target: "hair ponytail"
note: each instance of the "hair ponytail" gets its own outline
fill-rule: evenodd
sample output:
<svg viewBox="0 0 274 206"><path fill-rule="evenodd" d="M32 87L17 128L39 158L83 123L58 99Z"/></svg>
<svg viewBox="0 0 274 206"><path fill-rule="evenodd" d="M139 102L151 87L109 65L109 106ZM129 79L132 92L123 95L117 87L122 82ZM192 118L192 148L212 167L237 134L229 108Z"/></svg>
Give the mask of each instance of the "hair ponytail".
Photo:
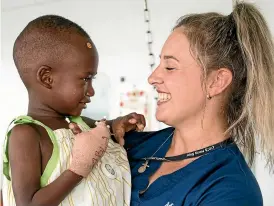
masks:
<svg viewBox="0 0 274 206"><path fill-rule="evenodd" d="M245 3L237 3L232 13L233 20L235 21L237 38L242 55L244 65L246 72L246 79L245 92L242 104L242 111L238 119L234 124L235 128L244 126L241 131L245 132L241 135L247 136L242 138L244 145L243 152L248 155L249 159L253 162L256 149L263 153L266 156L268 165L272 168L274 161L273 155L274 149L274 48L270 31L264 18L255 6ZM257 148L255 147L255 138L258 142Z"/></svg>

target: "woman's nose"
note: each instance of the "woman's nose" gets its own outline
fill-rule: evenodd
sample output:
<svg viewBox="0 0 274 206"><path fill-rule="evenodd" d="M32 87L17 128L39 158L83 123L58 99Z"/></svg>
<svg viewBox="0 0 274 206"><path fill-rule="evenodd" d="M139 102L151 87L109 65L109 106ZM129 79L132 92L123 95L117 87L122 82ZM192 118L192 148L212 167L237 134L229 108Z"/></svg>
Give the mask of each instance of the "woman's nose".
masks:
<svg viewBox="0 0 274 206"><path fill-rule="evenodd" d="M163 83L163 80L161 76L162 76L160 70L160 69L161 68L157 67L148 78L148 83L152 85L159 84Z"/></svg>

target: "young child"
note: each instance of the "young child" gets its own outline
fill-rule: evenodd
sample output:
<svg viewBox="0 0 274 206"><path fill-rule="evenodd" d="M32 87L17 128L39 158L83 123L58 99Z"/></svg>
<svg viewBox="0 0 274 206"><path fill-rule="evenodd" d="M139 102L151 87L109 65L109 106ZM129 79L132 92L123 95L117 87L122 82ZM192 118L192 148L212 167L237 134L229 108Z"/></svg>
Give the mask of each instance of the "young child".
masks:
<svg viewBox="0 0 274 206"><path fill-rule="evenodd" d="M80 117L81 112L94 94L92 80L97 73L98 59L98 54L95 46L86 32L74 22L56 15L46 15L33 20L23 30L15 41L13 53L15 64L22 80L28 91L29 97L28 116L18 116L9 128L4 146L3 206L54 206L61 205L90 206L130 205L131 178L127 155L124 148L110 139L110 132L106 124L117 125L112 129L115 134L123 133L145 124L143 116L136 114L130 114L122 118L117 118L113 123L102 121L95 126L95 120ZM89 131L90 137L78 135L75 140L66 118L71 122L76 122L83 131Z"/></svg>

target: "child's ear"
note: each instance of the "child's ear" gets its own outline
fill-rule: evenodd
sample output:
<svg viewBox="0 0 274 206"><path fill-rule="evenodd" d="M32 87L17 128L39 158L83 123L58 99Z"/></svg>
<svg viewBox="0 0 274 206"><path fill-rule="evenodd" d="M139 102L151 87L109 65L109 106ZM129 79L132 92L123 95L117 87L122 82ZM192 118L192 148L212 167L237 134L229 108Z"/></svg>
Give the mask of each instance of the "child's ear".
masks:
<svg viewBox="0 0 274 206"><path fill-rule="evenodd" d="M42 66L38 69L37 74L37 80L40 84L49 89L53 88L52 87L53 80L52 73L52 68L47 66Z"/></svg>

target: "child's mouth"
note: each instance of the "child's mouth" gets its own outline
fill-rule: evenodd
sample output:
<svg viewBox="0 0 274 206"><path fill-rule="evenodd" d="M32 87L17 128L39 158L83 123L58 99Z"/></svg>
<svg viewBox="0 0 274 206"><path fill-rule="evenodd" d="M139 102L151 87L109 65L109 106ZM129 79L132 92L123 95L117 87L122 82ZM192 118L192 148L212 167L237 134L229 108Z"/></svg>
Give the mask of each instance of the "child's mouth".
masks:
<svg viewBox="0 0 274 206"><path fill-rule="evenodd" d="M87 108L87 103L83 102L80 102L81 108L82 106L84 110L85 109Z"/></svg>

